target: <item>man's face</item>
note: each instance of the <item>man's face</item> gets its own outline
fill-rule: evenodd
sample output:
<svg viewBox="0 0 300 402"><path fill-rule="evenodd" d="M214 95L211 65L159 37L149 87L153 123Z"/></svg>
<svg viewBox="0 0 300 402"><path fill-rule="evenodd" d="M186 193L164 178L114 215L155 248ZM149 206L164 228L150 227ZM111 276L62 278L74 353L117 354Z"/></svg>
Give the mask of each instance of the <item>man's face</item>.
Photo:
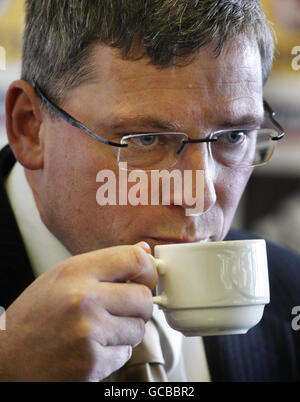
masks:
<svg viewBox="0 0 300 402"><path fill-rule="evenodd" d="M53 122L46 117L41 127L41 134L44 139L44 165L39 183L39 208L44 222L57 238L74 254L121 244L134 244L144 239L153 247L157 243L223 240L228 231L239 201L251 172L251 168L230 169L214 164L209 157L206 144L188 144L176 165L176 169L205 170L204 203L203 213L196 216L187 216L185 212L186 205L163 205L133 206L129 205L99 206L96 201L96 193L100 185L96 180L97 173L103 169L110 169L118 176L118 167L112 147L101 143L80 130L59 119ZM63 107L69 113L105 138L119 142L122 136L135 132L155 132L172 131L163 128L167 122L175 131L187 133L190 138L205 138L213 131L235 126L249 128L249 120L259 119L263 115L261 65L260 56L255 46L234 46L216 59L208 49L202 49L193 62L187 66L158 69L145 59L133 62L120 59L116 50L100 46L95 50L94 58L97 75L95 79L68 92ZM145 118L150 118L152 123L141 122Z"/></svg>

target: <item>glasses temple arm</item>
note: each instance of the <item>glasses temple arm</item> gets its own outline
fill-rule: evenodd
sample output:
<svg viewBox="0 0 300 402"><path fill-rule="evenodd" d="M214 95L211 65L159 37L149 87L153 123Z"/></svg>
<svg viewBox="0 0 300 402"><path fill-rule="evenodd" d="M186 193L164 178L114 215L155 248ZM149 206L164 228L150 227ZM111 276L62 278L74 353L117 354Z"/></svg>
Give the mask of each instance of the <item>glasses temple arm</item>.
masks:
<svg viewBox="0 0 300 402"><path fill-rule="evenodd" d="M127 146L127 144L121 144L110 141L103 138L91 130L86 126L82 123L77 120L70 115L52 102L46 97L38 85L34 82L30 84L32 85L32 86L35 90L43 104L49 109L53 111L63 119L73 126L80 129L84 130L88 134L94 138L104 143L112 146L121 147Z"/></svg>
<svg viewBox="0 0 300 402"><path fill-rule="evenodd" d="M285 134L285 130L283 128L275 118L276 114L271 107L268 102L264 99L263 102L264 109L269 113L272 123L277 127L280 132L280 134L276 137L272 137L272 140L275 141L282 139Z"/></svg>

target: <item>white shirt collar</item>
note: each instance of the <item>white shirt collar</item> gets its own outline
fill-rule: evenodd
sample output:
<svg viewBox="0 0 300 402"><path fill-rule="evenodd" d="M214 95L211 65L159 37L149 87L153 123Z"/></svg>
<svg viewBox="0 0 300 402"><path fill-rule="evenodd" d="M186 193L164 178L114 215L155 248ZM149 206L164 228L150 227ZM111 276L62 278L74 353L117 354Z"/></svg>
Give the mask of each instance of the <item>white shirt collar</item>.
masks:
<svg viewBox="0 0 300 402"><path fill-rule="evenodd" d="M39 212L36 206L32 191L25 176L24 168L17 162L11 171L6 181L5 185L8 197L24 242L25 247L35 275L36 277L47 271L58 263L72 256L69 252L48 229L42 221L40 217Z"/></svg>

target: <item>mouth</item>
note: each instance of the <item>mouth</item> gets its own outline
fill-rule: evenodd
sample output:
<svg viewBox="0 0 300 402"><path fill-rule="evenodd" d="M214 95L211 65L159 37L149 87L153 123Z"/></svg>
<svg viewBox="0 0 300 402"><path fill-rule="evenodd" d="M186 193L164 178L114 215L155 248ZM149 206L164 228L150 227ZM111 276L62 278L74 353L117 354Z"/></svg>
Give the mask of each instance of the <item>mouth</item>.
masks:
<svg viewBox="0 0 300 402"><path fill-rule="evenodd" d="M149 237L149 244L151 241L151 245L156 245L173 244L178 243L176 244L189 243L202 243L212 241L211 237L202 238L198 238L190 236L187 236L183 237Z"/></svg>

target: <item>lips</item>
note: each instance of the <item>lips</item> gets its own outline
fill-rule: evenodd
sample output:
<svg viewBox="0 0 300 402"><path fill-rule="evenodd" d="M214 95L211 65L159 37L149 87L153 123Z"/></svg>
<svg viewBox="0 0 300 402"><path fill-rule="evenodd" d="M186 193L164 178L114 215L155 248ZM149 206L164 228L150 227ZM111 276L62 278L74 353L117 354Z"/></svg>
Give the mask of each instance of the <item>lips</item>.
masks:
<svg viewBox="0 0 300 402"><path fill-rule="evenodd" d="M170 244L179 243L177 244L184 243L199 243L212 241L210 237L202 238L197 238L189 236L184 236L186 237L151 237L148 239L152 240L150 241L156 244Z"/></svg>

